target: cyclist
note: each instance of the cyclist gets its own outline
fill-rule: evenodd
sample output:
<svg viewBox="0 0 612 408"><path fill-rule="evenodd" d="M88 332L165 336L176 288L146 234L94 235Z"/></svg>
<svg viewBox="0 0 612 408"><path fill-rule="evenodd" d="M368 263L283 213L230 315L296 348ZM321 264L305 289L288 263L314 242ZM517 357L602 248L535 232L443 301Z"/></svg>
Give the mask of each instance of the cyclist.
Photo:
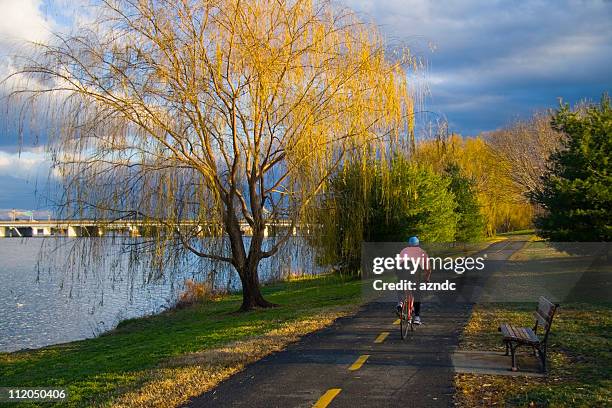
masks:
<svg viewBox="0 0 612 408"><path fill-rule="evenodd" d="M420 242L417 236L411 236L408 241L408 246L401 251L400 258L406 257L415 261L409 261L410 266L418 262L418 266L415 272L403 270L404 271L397 271L398 278L406 279L407 278L417 284L423 279L428 282L431 275L431 269L428 260L428 255L420 246ZM421 324L420 314L421 302L416 300L413 302L414 314L413 323L419 325ZM398 303L396 307L398 316L401 314L403 303L406 299L407 291L399 290L401 291L397 291ZM404 276L399 276L403 274Z"/></svg>

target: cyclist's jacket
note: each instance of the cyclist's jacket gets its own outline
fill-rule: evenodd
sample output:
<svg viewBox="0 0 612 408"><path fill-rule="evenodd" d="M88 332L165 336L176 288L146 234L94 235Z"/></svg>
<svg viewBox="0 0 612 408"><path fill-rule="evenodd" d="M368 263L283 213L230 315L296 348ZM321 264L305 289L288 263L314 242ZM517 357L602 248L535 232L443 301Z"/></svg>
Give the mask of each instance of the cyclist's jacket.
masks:
<svg viewBox="0 0 612 408"><path fill-rule="evenodd" d="M410 246L403 249L400 253L402 260L406 257L407 259L406 263L410 269L396 269L396 273L398 280L406 279L415 282L423 282L427 280L427 276L430 269L428 264L429 260L428 254L423 249L419 247Z"/></svg>

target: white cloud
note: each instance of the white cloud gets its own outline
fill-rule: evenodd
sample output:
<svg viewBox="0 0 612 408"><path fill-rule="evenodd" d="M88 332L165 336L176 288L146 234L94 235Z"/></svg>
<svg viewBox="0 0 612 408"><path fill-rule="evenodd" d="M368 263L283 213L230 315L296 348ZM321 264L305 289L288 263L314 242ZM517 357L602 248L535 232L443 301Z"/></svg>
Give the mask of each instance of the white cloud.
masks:
<svg viewBox="0 0 612 408"><path fill-rule="evenodd" d="M14 71L14 65L13 56L17 54L28 53L28 42L43 42L47 41L51 34L52 27L54 26L53 21L43 13L41 0L0 0L0 80L2 80ZM10 87L12 83L5 85Z"/></svg>
<svg viewBox="0 0 612 408"><path fill-rule="evenodd" d="M84 6L88 0L0 0L0 80L4 79L14 71L14 55L27 56L31 53L31 43L44 43L52 39L54 33L59 33L71 30L78 24L86 24L92 17L88 14L93 8Z"/></svg>
<svg viewBox="0 0 612 408"><path fill-rule="evenodd" d="M32 181L37 178L49 176L50 161L43 151L29 151L20 153L11 153L0 151L0 177L5 176L9 176L27 181Z"/></svg>
<svg viewBox="0 0 612 408"><path fill-rule="evenodd" d="M43 41L47 40L50 34L53 23L43 12L41 6L43 1L39 0L0 0L0 44L5 47L12 45L16 42L27 41Z"/></svg>
<svg viewBox="0 0 612 408"><path fill-rule="evenodd" d="M44 42L48 40L54 26L53 20L47 17L42 9L42 0L0 0L0 82L15 71L14 62L14 55L26 55L30 52L29 47L29 42ZM10 82L6 82L2 85L10 89L16 85L17 78L12 77Z"/></svg>
<svg viewBox="0 0 612 408"><path fill-rule="evenodd" d="M20 154L0 151L0 208L8 209L17 208L29 209L46 208L49 204L48 199L54 197L58 189L58 175L50 170L50 161L42 149L33 149ZM34 218L47 218L43 213L37 213ZM6 212L0 211L0 218L7 216Z"/></svg>

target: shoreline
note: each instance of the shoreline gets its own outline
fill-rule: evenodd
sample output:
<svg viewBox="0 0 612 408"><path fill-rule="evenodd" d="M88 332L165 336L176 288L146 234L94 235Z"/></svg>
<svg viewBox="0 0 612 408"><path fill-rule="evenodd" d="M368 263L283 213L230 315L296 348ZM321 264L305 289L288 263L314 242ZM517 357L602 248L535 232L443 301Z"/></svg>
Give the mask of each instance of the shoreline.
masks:
<svg viewBox="0 0 612 408"><path fill-rule="evenodd" d="M180 292L173 304L160 311L150 313L135 317L130 317L119 321L111 328L91 337L85 337L72 340L49 344L38 347L27 347L15 350L9 351L0 350L0 355L24 352L35 352L50 347L68 345L78 342L99 338L111 334L125 323L132 321L132 320L147 319L184 308L194 306L194 304L189 304L185 306L180 306ZM266 287L288 282L299 280L307 280L326 275L332 274L333 272L319 273L321 274L303 275L296 277L287 276L286 278L273 280L262 284L262 289ZM202 302L219 301L228 296L237 296L243 293L239 290L237 291L214 292L210 294L213 298L204 300Z"/></svg>
<svg viewBox="0 0 612 408"><path fill-rule="evenodd" d="M236 315L242 297L236 294L178 309L171 309L152 316L125 320L114 329L97 337L30 350L0 354L0 375L3 379L3 386L36 387L65 387L70 398L63 406L84 406L110 404L121 406L138 406L140 401L169 381L180 393L176 395L176 404L183 400L181 395L196 395L202 392L202 381L187 381L184 377L199 378L206 373L206 378L225 378L238 370L244 365L282 348L301 336L324 327L339 317L350 313L361 301L360 280L331 274L265 285L262 289L265 297L282 306L276 308L262 309ZM183 378L184 384L173 383L176 376ZM163 395L167 400L170 390L166 390Z"/></svg>

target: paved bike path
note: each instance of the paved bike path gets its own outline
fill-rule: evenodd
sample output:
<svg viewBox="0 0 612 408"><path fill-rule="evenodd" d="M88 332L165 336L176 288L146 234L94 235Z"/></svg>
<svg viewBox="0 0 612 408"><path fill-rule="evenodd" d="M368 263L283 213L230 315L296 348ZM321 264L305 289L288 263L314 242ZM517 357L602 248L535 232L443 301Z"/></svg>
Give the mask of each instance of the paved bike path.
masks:
<svg viewBox="0 0 612 408"><path fill-rule="evenodd" d="M283 351L271 355L250 365L212 390L193 399L187 405L191 407L311 407L330 389L340 389L329 407L442 407L453 406L453 372L451 356L458 343L459 336L470 315L471 304L424 304L421 313L424 323L405 341L400 338L399 327L394 324L393 304L373 302L362 306L355 315L339 319L327 328L306 336ZM506 259L523 246L521 241L506 241L492 245L486 251L499 260ZM348 368L362 355L370 355L363 365L353 372ZM374 342L384 331L389 335L380 343Z"/></svg>

